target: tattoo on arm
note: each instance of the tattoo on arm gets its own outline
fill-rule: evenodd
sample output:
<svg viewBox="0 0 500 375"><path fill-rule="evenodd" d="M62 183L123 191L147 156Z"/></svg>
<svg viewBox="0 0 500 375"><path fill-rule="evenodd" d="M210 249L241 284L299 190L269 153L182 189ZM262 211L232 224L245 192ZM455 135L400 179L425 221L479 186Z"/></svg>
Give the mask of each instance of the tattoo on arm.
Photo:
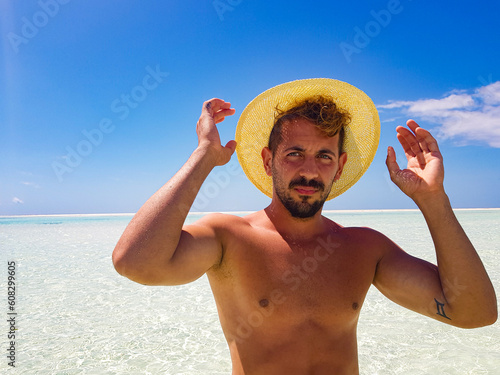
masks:
<svg viewBox="0 0 500 375"><path fill-rule="evenodd" d="M452 320L446 314L444 310L444 303L440 303L438 300L434 299L435 303L436 301L437 312L436 314L441 316L449 320Z"/></svg>

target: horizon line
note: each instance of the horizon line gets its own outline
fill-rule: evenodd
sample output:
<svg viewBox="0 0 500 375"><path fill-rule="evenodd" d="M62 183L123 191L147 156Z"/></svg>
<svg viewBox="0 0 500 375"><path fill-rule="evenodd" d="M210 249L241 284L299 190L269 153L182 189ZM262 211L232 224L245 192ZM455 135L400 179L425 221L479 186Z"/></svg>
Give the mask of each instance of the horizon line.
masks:
<svg viewBox="0 0 500 375"><path fill-rule="evenodd" d="M11 215L0 215L0 218L9 218L32 217L78 217L101 216L132 216L136 213L88 213L86 214L33 214ZM375 212L421 212L417 207L413 209L364 209L342 210L323 210L322 213L352 213ZM205 212L191 211L187 214L198 215L205 215L217 213L228 214L252 214L261 210L255 210L253 211L209 211ZM489 208L453 208L454 211L473 211L490 210L488 211L500 210L500 207L493 207Z"/></svg>

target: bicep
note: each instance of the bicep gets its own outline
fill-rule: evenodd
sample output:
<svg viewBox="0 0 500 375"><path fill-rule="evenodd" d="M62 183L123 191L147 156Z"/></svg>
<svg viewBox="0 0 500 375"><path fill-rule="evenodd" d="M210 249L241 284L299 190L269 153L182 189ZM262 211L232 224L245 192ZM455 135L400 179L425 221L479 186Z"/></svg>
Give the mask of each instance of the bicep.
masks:
<svg viewBox="0 0 500 375"><path fill-rule="evenodd" d="M168 279L169 285L175 285L188 283L199 278L211 268L215 266L221 262L222 252L222 244L218 237L215 229L204 222L199 224L187 225L183 227L178 245L167 266Z"/></svg>
<svg viewBox="0 0 500 375"><path fill-rule="evenodd" d="M447 323L449 323L451 311L445 300L437 266L426 261L412 256L408 254L394 244L390 244L387 250L378 263L373 283L381 293L394 302L404 307L419 313Z"/></svg>
<svg viewBox="0 0 500 375"><path fill-rule="evenodd" d="M169 266L181 283L186 283L195 280L200 277L211 268L221 263L222 251L222 244L218 237L215 229L205 225L196 224L185 226L182 231L179 243L169 263Z"/></svg>

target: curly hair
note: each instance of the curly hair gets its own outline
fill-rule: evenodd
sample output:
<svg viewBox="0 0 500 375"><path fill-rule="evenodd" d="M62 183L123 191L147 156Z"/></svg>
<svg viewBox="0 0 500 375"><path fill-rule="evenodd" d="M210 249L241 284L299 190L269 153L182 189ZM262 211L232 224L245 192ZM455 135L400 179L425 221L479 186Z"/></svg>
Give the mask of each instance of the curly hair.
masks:
<svg viewBox="0 0 500 375"><path fill-rule="evenodd" d="M314 96L296 103L290 108L286 110L281 110L277 105L276 109L275 122L269 138L268 147L274 153L282 139L281 130L284 123L294 120L298 118L303 118L311 122L327 136L332 137L339 133L339 155L342 153L345 133L344 128L350 123L351 119L349 113L337 107L336 103L330 98L323 96Z"/></svg>

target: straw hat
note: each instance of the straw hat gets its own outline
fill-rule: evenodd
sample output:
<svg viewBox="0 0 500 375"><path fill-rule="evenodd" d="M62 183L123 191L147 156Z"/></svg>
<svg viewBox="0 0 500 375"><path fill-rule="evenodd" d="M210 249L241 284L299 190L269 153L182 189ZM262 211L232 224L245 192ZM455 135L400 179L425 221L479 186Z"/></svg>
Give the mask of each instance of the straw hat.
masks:
<svg viewBox="0 0 500 375"><path fill-rule="evenodd" d="M347 161L339 180L334 183L327 201L343 193L356 183L366 171L374 158L379 141L380 133L380 123L377 110L369 97L363 92L350 84L332 79L319 78L293 81L276 86L262 93L250 102L241 114L237 126L235 139L237 143L236 153L242 168L249 179L256 187L269 197L273 194L272 178L266 174L261 155L262 149L268 145L269 136L274 124L276 108L278 105L281 110L287 110L297 102L312 96L321 95L332 98L338 107L348 112L351 117L351 122L345 129L344 151L347 152Z"/></svg>

